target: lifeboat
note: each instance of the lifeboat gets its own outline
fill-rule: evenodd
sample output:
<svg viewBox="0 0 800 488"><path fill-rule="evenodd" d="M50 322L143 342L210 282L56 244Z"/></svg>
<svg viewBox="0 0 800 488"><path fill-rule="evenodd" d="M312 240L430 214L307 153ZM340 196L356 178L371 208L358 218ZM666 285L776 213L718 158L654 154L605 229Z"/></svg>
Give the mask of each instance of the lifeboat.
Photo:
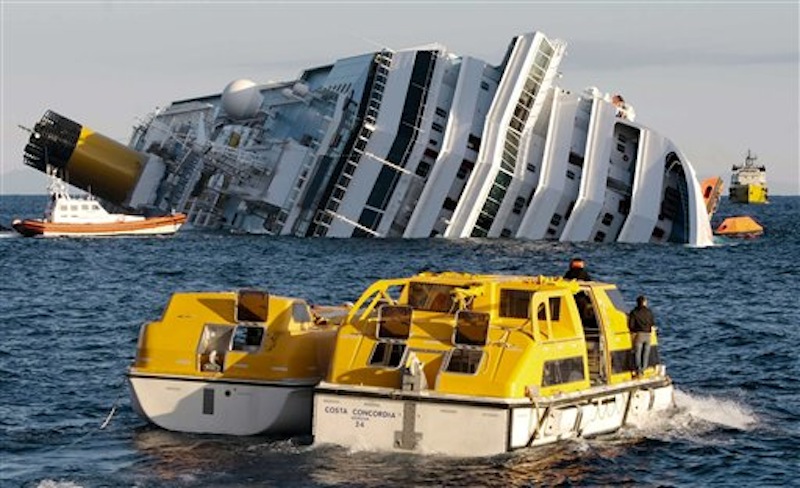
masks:
<svg viewBox="0 0 800 488"><path fill-rule="evenodd" d="M133 407L143 418L164 429L183 432L239 435L272 434L298 435L310 433L313 389L326 373L336 332L336 324L347 311L340 307L311 307L302 299L276 296L257 290L241 290L230 292L174 293L161 319L142 325L135 360L128 373Z"/></svg>
<svg viewBox="0 0 800 488"><path fill-rule="evenodd" d="M751 217L747 216L727 217L717 228L714 233L719 236L743 238L754 238L763 234L763 227Z"/></svg>
<svg viewBox="0 0 800 488"><path fill-rule="evenodd" d="M80 196L73 196L69 194L66 183L57 177L55 172L49 172L50 179L49 188L50 200L42 219L15 219L11 226L19 233L26 237L101 237L143 235L164 235L176 233L187 219L186 215L181 213L162 216L148 217L133 215L108 213L91 194Z"/></svg>
<svg viewBox="0 0 800 488"><path fill-rule="evenodd" d="M342 445L351 449L444 454L454 456L484 456L571 439L613 433L627 425L638 425L673 408L673 385L660 358L656 329L652 331L649 367L636 376L626 309L614 284L540 277L443 273L421 273L407 278L378 281L368 288L354 305L339 329L328 377L315 388L313 435L316 443Z"/></svg>

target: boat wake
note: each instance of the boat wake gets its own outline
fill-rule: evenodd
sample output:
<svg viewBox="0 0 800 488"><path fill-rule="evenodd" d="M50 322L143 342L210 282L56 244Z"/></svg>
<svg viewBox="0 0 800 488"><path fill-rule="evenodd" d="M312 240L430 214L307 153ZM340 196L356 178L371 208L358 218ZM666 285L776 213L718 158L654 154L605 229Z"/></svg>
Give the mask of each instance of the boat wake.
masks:
<svg viewBox="0 0 800 488"><path fill-rule="evenodd" d="M758 422L757 417L747 405L730 399L722 399L711 396L694 395L676 389L675 394L675 402L679 410L676 419L688 416L690 420L743 431L750 430L756 426Z"/></svg>
<svg viewBox="0 0 800 488"><path fill-rule="evenodd" d="M623 434L626 437L638 437L642 436L667 441L678 439L691 440L703 443L709 442L709 438L703 436L718 429L730 429L742 431L748 431L754 429L759 423L758 418L748 406L739 401L733 399L702 395L685 392L676 389L674 393L674 400L677 407L671 415L652 418Z"/></svg>

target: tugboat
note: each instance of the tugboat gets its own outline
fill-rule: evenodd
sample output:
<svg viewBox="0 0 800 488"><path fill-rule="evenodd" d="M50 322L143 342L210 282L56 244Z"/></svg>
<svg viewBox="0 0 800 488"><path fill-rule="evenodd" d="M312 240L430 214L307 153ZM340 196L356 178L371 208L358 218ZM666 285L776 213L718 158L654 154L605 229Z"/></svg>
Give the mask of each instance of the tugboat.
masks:
<svg viewBox="0 0 800 488"><path fill-rule="evenodd" d="M484 456L575 438L611 433L627 425L637 425L674 407L672 382L659 358L656 330L652 332L649 367L636 376L626 312L620 293L613 284L546 277L483 275L448 272L424 273L402 279L380 280L369 287L355 304L337 333L333 358L327 379L317 386L314 398L314 443L338 444L351 449L444 454L454 456Z"/></svg>
<svg viewBox="0 0 800 488"><path fill-rule="evenodd" d="M756 166L756 161L757 157L748 150L744 165L733 165L729 195L730 200L734 203L755 204L761 204L768 203L768 190L766 180L766 170L764 165Z"/></svg>
<svg viewBox="0 0 800 488"><path fill-rule="evenodd" d="M239 435L270 434L300 435L310 433L313 388L327 372L337 325L347 310L341 307L311 307L302 299L276 296L257 290L240 290L232 292L175 293L160 320L143 325L140 332L136 357L128 374L133 408L145 419L165 429L183 432Z"/></svg>

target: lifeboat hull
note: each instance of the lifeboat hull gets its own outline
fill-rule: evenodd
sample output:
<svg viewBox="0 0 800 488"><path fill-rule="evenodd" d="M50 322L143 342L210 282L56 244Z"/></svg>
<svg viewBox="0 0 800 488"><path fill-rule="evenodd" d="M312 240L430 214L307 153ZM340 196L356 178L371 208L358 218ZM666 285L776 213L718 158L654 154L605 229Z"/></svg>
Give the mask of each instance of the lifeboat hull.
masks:
<svg viewBox="0 0 800 488"><path fill-rule="evenodd" d="M14 221L12 225L15 230L26 237L101 237L149 235L167 235L176 233L180 228L187 218L183 213L170 216L147 218L142 220L101 223L55 223L31 219Z"/></svg>
<svg viewBox="0 0 800 488"><path fill-rule="evenodd" d="M392 390L321 383L314 394L314 442L340 445L351 449L408 452L454 456L489 456L528 447L544 445L563 440L612 433L627 425L640 425L673 407L673 385L667 376L645 380L636 380L613 387L596 387L581 393L534 401L529 399L508 400L472 397L436 397L423 393L402 393Z"/></svg>
<svg viewBox="0 0 800 488"><path fill-rule="evenodd" d="M164 429L181 432L238 435L242 436L259 434L282 435L298 435L307 434L311 432L313 382L281 382L271 383L224 381L208 381L198 378L164 377L130 373L128 377L133 408L146 420Z"/></svg>

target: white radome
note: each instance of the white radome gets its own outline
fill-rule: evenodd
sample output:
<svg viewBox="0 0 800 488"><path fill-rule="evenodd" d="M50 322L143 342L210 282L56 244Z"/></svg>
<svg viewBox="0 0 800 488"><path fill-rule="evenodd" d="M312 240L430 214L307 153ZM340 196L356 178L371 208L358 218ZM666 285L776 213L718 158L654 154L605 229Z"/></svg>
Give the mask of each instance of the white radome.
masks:
<svg viewBox="0 0 800 488"><path fill-rule="evenodd" d="M222 107L227 114L236 119L240 119L253 117L258 111L263 101L263 97L260 92L256 83L247 79L239 79L233 81L226 86L222 95Z"/></svg>

